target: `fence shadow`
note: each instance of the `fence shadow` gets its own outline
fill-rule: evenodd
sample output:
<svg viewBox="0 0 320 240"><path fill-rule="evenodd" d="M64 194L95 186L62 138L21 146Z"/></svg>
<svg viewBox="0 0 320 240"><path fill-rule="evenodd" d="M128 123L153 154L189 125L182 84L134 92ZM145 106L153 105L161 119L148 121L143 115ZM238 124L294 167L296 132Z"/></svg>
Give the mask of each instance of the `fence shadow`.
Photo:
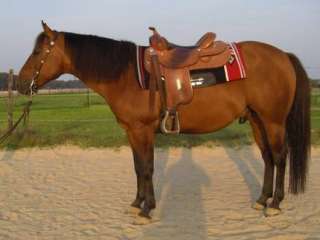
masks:
<svg viewBox="0 0 320 240"><path fill-rule="evenodd" d="M13 159L14 155L15 155L15 151L14 150L6 149L5 149L1 151L3 152L3 153L1 157L0 158L0 162L7 162Z"/></svg>
<svg viewBox="0 0 320 240"><path fill-rule="evenodd" d="M250 192L251 199L254 203L259 196L261 192L262 186L261 181L263 180L264 172L264 166L262 157L257 157L252 147L244 147L239 148L239 145L236 143L227 146L223 145L225 151L228 157L234 162L243 178ZM228 129L224 130L228 132Z"/></svg>

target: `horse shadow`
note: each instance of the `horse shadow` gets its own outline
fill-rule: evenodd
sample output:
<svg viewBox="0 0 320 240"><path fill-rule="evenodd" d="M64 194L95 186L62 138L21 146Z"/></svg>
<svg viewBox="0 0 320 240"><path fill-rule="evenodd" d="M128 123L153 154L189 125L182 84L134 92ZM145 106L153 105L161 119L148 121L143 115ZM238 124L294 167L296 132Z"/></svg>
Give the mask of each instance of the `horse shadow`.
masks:
<svg viewBox="0 0 320 240"><path fill-rule="evenodd" d="M192 149L183 149L180 159L172 164L169 164L170 156L168 150L164 153L162 153L161 159L157 159L156 174L155 173L156 189L156 197L159 203L156 215L161 220L156 224L154 224L144 230L142 239L165 238L165 236L175 239L198 239L203 240L207 239L206 213L203 205L202 194L203 187L208 187L211 183L209 178L201 167L197 165L192 156Z"/></svg>
<svg viewBox="0 0 320 240"><path fill-rule="evenodd" d="M170 156L169 149L161 150L157 155L155 176L154 179L156 184L155 193L159 204L157 208L158 214L155 215L161 220L153 224L143 230L143 239L158 239L169 237L175 239L207 239L208 232L206 218L206 214L202 198L202 193L203 187L208 187L211 183L207 174L201 167L197 165L192 156L192 149L187 149L183 148L181 156L178 161L173 161L177 156ZM223 147L229 159L234 163L245 182L248 188L253 203L258 197L261 191L264 169L262 158L257 155L254 148L250 147L239 147L239 143L230 141L227 143L218 141L218 144Z"/></svg>
<svg viewBox="0 0 320 240"><path fill-rule="evenodd" d="M259 157L254 153L254 148L250 147L242 146L244 144L251 144L254 142L249 134L243 131L238 132L231 128L227 127L220 131L213 134L208 138L200 135L193 135L190 138L186 135L183 142L176 142L179 143L183 143L183 145L191 146L195 145L196 146L206 144L212 137L212 141L223 147L228 157L234 162L243 178L250 192L251 201L255 201L261 192L262 185L261 182L263 180L264 172L264 166L263 161L261 156Z"/></svg>

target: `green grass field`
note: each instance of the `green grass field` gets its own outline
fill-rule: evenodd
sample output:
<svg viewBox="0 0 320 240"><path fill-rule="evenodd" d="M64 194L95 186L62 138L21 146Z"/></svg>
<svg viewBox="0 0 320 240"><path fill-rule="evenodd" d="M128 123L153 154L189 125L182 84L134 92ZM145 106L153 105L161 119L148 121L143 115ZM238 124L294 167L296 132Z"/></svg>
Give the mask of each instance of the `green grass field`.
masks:
<svg viewBox="0 0 320 240"><path fill-rule="evenodd" d="M117 147L128 144L124 131L118 126L112 113L106 105L101 97L95 94L91 93L89 98L90 106L88 106L87 94L69 94L39 95L34 97L34 102L32 106L28 125L26 127L20 126L16 132L4 143L0 147L5 148L42 147L47 147L57 145L73 144L83 147ZM252 143L251 130L248 123L240 125L236 121L228 127L215 133L200 135L190 135L182 134L178 136L170 136L158 135L156 143L158 147L182 146L189 147L200 145L214 146L219 145L235 146ZM320 145L320 92L318 90L313 92L312 105L312 144ZM2 97L0 108L0 134L6 130L7 126L6 99ZM16 120L21 113L22 108L27 99L19 95L15 100L15 109L14 116Z"/></svg>

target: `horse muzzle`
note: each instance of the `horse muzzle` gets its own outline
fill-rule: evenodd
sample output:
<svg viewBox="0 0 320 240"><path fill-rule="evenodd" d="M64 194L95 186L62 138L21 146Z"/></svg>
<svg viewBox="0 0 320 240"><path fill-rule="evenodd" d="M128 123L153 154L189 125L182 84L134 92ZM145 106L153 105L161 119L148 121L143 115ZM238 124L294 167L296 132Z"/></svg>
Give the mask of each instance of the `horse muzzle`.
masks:
<svg viewBox="0 0 320 240"><path fill-rule="evenodd" d="M38 89L38 87L36 83L34 81L30 80L29 81L25 80L19 80L17 83L17 89L20 94L27 95L33 94L37 93Z"/></svg>

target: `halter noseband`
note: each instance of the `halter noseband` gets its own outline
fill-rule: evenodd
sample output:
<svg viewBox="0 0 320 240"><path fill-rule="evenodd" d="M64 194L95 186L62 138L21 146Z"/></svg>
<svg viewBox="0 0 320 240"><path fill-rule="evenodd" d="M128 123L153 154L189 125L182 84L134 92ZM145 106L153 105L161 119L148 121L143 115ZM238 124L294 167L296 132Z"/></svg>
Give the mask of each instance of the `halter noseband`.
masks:
<svg viewBox="0 0 320 240"><path fill-rule="evenodd" d="M55 45L55 42L58 36L58 34L57 33L54 39L50 41L49 47L45 52L46 55L42 58L40 62L40 66L36 72L34 73L29 87L30 91L30 96L34 95L36 93L37 89L37 84L36 82L39 77L40 73L41 70L45 62L50 54L52 50Z"/></svg>

